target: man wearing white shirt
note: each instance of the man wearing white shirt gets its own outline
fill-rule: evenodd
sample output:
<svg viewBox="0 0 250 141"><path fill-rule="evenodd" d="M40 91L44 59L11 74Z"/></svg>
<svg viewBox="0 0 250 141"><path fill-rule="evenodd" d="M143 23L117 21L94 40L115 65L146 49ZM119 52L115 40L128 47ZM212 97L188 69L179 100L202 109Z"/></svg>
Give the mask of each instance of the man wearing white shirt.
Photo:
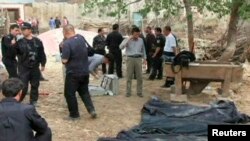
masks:
<svg viewBox="0 0 250 141"><path fill-rule="evenodd" d="M165 62L172 62L172 61L174 58L179 52L179 50L178 50L175 36L171 33L171 27L169 26L165 26L163 31L165 36L166 36L166 40L164 49L163 56ZM169 87L174 84L174 79L172 78L167 77L165 83L162 87Z"/></svg>

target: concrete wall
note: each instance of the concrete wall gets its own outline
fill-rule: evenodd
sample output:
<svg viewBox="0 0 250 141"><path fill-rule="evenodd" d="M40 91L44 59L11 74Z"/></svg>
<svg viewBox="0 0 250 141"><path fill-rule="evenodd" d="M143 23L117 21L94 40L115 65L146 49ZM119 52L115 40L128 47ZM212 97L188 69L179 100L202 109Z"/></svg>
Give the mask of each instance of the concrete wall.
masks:
<svg viewBox="0 0 250 141"><path fill-rule="evenodd" d="M57 16L62 19L64 15L65 16L68 18L70 24L77 26L80 24L81 20L81 13L78 4L60 3L53 3L37 2L27 5L26 4L24 9L25 16L25 20L31 17L37 17L40 23L40 28L48 28L49 26L48 24L50 17L55 17Z"/></svg>

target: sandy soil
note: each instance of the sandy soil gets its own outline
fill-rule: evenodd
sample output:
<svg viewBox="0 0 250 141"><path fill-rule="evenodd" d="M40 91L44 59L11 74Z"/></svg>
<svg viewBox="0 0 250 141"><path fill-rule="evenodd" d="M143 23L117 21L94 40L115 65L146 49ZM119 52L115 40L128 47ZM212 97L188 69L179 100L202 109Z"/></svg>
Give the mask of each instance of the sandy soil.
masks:
<svg viewBox="0 0 250 141"><path fill-rule="evenodd" d="M125 97L125 79L121 79L120 84L120 94L116 96L98 96L92 98L98 114L98 118L94 120L90 118L90 117L82 103L78 97L79 109L82 118L77 121L67 121L62 118L68 117L68 113L65 100L63 94L63 86L62 69L61 63L55 61L55 57L49 57L47 66L44 75L50 81L42 82L40 89L40 93L49 93L49 95L40 95L39 103L40 107L37 108L38 112L46 119L53 132L53 141L96 141L100 137L114 137L119 131L128 129L139 123L140 119L140 111L144 103L145 103L154 95L159 97L164 100L169 100L170 89L163 89L159 87L163 84L163 80L151 81L147 81L147 75L144 76L144 98L139 98L133 93L132 97L129 98ZM238 93L231 94L230 99L235 101L240 111L250 114L250 97L248 88L250 84L250 71L246 70L244 77L244 81L240 84L233 84L233 90ZM189 97L189 102L196 104L208 104L219 98L219 97L214 91L212 86L212 90L208 90L203 94ZM91 84L99 84L100 82L92 79Z"/></svg>

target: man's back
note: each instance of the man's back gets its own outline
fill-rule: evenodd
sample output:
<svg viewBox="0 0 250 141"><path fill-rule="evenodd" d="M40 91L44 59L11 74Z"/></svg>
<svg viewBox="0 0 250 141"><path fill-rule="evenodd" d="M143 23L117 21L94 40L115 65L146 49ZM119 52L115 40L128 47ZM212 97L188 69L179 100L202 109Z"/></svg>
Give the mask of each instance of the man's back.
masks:
<svg viewBox="0 0 250 141"><path fill-rule="evenodd" d="M155 44L155 35L151 33L148 33L146 36L146 45L145 45L147 53L148 52L150 52L152 48L153 44Z"/></svg>
<svg viewBox="0 0 250 141"><path fill-rule="evenodd" d="M46 132L48 127L46 121L38 115L34 107L30 105L21 104L14 99L12 98L6 98L0 102L0 141L29 141L34 140L34 137L33 130L37 132L39 134Z"/></svg>
<svg viewBox="0 0 250 141"><path fill-rule="evenodd" d="M103 60L104 56L102 55L96 54L92 55L94 56L88 57L89 71L91 72L95 70L95 68L96 70L98 66L103 63Z"/></svg>
<svg viewBox="0 0 250 141"><path fill-rule="evenodd" d="M87 48L85 44L84 37L81 37L83 36L77 34L77 35L74 36L64 41L63 45L62 58L64 58L68 60L68 62L66 65L66 73L80 74L87 75L88 75L88 55Z"/></svg>
<svg viewBox="0 0 250 141"><path fill-rule="evenodd" d="M110 33L107 37L106 41L108 48L108 49L113 50L119 50L119 46L123 40L123 38L121 34L117 31L114 31Z"/></svg>

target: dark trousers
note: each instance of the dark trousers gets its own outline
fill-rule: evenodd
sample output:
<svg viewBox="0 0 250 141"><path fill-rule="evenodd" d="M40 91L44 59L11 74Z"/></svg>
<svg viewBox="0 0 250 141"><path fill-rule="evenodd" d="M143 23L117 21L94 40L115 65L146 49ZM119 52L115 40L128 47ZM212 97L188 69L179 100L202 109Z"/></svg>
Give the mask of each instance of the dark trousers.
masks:
<svg viewBox="0 0 250 141"><path fill-rule="evenodd" d="M147 68L146 73L150 73L151 72L152 64L152 58L150 54L148 52L147 56L146 61L147 59Z"/></svg>
<svg viewBox="0 0 250 141"><path fill-rule="evenodd" d="M40 83L40 71L39 67L32 68L28 68L23 66L19 66L18 69L19 73L19 77L22 81L24 84L23 92L21 98L21 102L25 97L27 93L28 89L29 82L31 86L30 95L30 102L34 102L38 100L39 93L38 91Z"/></svg>
<svg viewBox="0 0 250 141"><path fill-rule="evenodd" d="M8 59L3 59L3 62L9 75L9 78L18 77L17 70L17 61L16 60Z"/></svg>
<svg viewBox="0 0 250 141"><path fill-rule="evenodd" d="M121 78L123 77L122 72L122 54L121 50L116 50L118 51L110 51L110 55L111 53L114 57L114 61L112 61L109 65L108 74L114 74L114 63L116 66L116 72L118 77Z"/></svg>
<svg viewBox="0 0 250 141"><path fill-rule="evenodd" d="M39 31L38 26L33 26L32 29L32 33L35 34L39 34Z"/></svg>
<svg viewBox="0 0 250 141"><path fill-rule="evenodd" d="M106 53L107 52L103 49L99 49L95 50L95 52L96 54L105 55ZM104 62L102 65L102 70L103 74L106 74L107 69L106 68L106 64Z"/></svg>
<svg viewBox="0 0 250 141"><path fill-rule="evenodd" d="M164 52L163 56L164 60L164 62L173 62L173 60L175 56L175 54L173 53ZM164 86L169 87L174 84L174 78L168 77L167 76L164 84Z"/></svg>
<svg viewBox="0 0 250 141"><path fill-rule="evenodd" d="M86 108L89 113L95 110L90 96L88 88L89 80L89 75L75 74L66 74L65 84L64 93L68 107L69 112L71 117L76 118L74 117L79 117L78 105L76 97L76 91L78 92L80 97L84 104Z"/></svg>
<svg viewBox="0 0 250 141"><path fill-rule="evenodd" d="M46 128L48 129L43 133L36 133L34 140L35 141L52 141L52 136L51 129L50 128Z"/></svg>
<svg viewBox="0 0 250 141"><path fill-rule="evenodd" d="M162 79L163 73L163 68L162 64L163 62L163 58L159 57L155 58L153 58L152 61L152 71L150 76L149 79L155 79L156 75L158 79Z"/></svg>

